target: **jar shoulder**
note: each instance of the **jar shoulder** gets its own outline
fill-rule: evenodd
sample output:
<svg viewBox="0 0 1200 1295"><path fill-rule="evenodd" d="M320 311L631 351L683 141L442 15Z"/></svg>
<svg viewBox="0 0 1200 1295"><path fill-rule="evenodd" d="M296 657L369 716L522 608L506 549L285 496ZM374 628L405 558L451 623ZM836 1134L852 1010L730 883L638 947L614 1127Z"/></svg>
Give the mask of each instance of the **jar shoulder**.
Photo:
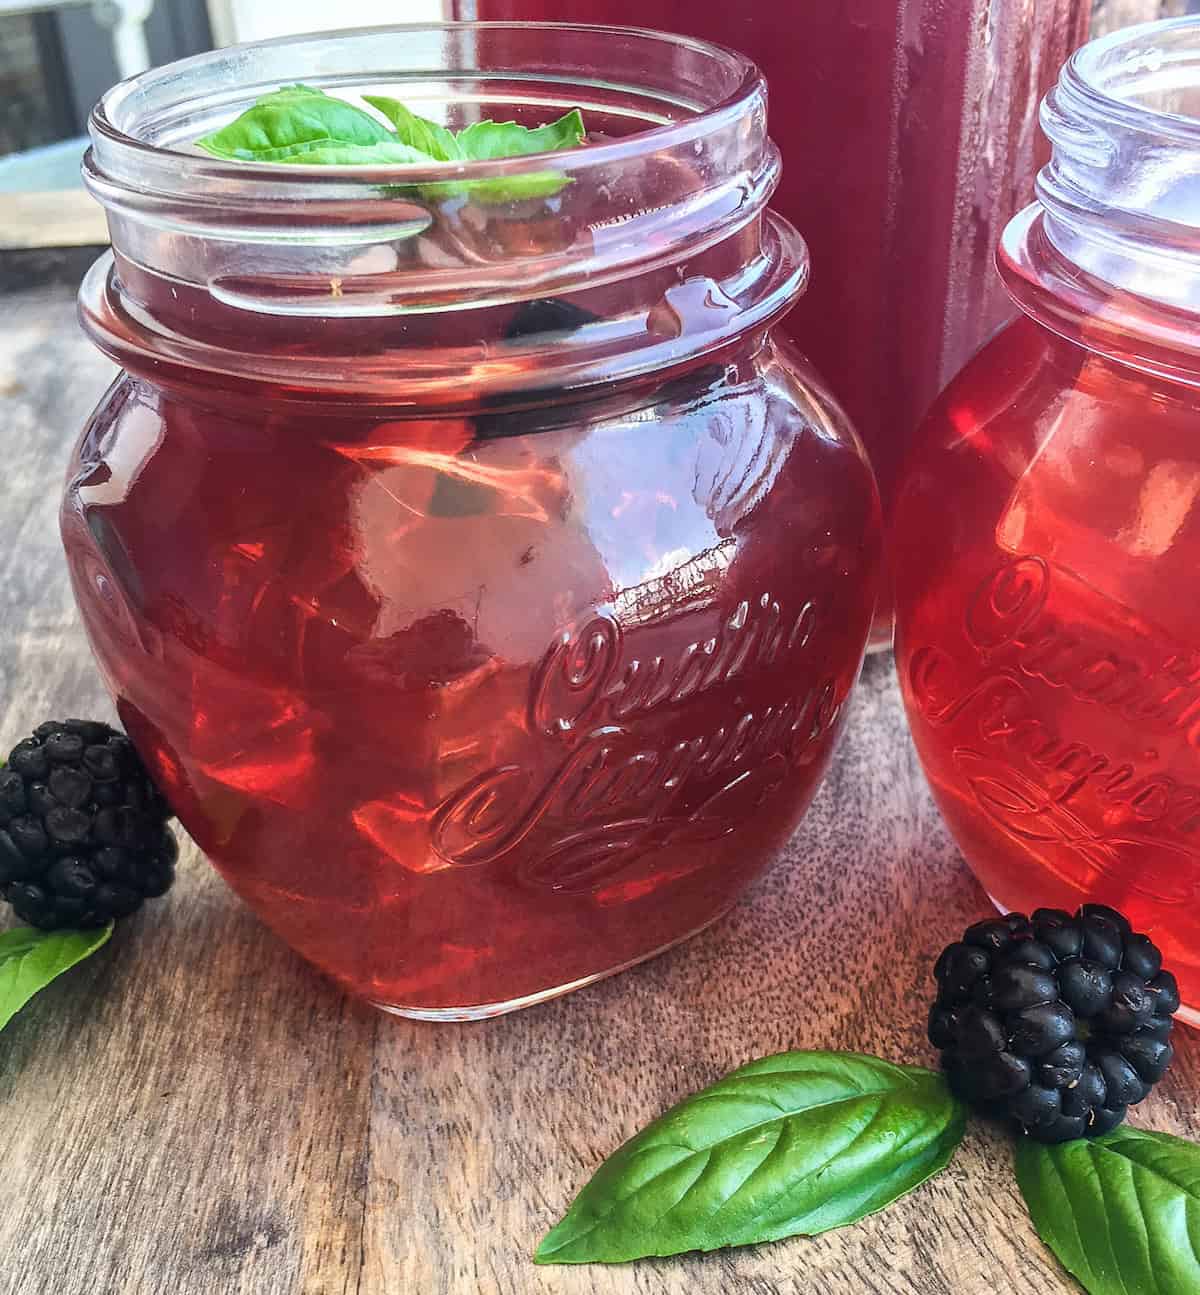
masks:
<svg viewBox="0 0 1200 1295"><path fill-rule="evenodd" d="M879 559L878 505L871 472L849 427L791 351L772 346L656 390L651 398L454 418L379 418L200 404L129 378L110 390L80 440L64 503L63 528L76 571L104 570L106 603L81 575L81 601L106 617L119 597L125 621L199 644L232 663L254 663L305 681L333 678L347 654L372 644L450 659L462 646L464 670L481 654L530 663L564 630L604 607L630 624L676 622L685 641L741 607L774 606L797 619L808 603L819 604L830 633L851 642L870 614Z"/></svg>
<svg viewBox="0 0 1200 1295"><path fill-rule="evenodd" d="M1200 551L1200 390L1124 366L1061 339L1030 320L1019 320L991 341L951 385L926 419L902 480L892 530L897 558L896 590L902 608L929 604L938 594L983 581L1004 563L1034 561L1132 617L1142 616L1191 640L1200 626L1177 592L1189 586Z"/></svg>

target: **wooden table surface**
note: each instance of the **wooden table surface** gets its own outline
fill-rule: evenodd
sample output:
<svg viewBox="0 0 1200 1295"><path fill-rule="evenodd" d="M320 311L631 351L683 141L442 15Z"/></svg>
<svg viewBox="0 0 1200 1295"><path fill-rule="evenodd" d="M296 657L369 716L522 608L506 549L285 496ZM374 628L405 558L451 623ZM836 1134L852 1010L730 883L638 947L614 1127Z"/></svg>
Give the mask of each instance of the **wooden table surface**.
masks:
<svg viewBox="0 0 1200 1295"><path fill-rule="evenodd" d="M888 657L869 662L834 767L785 857L718 926L655 961L555 1002L482 1024L436 1026L388 1017L341 995L264 929L189 844L174 891L123 926L106 949L44 992L0 1035L0 1291L21 1295L475 1295L694 1295L696 1291L738 1295L1053 1294L1074 1289L1035 1237L1013 1182L1006 1139L974 1126L949 1170L882 1214L819 1238L618 1267L534 1268L528 1255L602 1158L664 1107L750 1058L790 1047L849 1048L929 1065L924 1023L929 967L939 948L988 907L941 826L908 740ZM67 449L112 371L77 331L69 286L0 296L0 738L6 746L51 714L112 715L71 604L55 513ZM1134 1113L1136 1124L1197 1136L1198 1038L1182 1030L1177 1063L1158 1091Z"/></svg>

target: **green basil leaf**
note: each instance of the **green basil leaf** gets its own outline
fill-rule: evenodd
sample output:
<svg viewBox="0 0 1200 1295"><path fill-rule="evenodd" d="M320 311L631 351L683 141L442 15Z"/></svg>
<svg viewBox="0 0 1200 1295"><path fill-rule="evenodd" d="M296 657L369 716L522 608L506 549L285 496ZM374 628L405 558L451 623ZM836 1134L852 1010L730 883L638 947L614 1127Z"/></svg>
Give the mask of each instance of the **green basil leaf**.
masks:
<svg viewBox="0 0 1200 1295"><path fill-rule="evenodd" d="M199 146L219 157L235 160L334 166L420 164L519 156L578 146L584 139L584 125L578 108L551 123L532 129L513 123L478 122L456 135L444 127L419 116L391 96L364 96L366 102L389 119L395 128L394 134L375 118L351 104L298 82L265 95L232 123L196 141ZM388 192L413 193L432 202L464 196L487 205L553 196L569 182L569 177L553 170L485 180L447 180L415 188L388 186Z"/></svg>
<svg viewBox="0 0 1200 1295"><path fill-rule="evenodd" d="M199 146L218 157L250 161L299 161L306 151L328 151L332 145L365 146L396 140L388 128L367 112L342 100L298 84L285 87L261 98L249 109L223 128L196 141ZM327 156L326 164L340 164Z"/></svg>
<svg viewBox="0 0 1200 1295"><path fill-rule="evenodd" d="M321 96L328 97L323 90L299 82L288 85L282 86L265 96L261 96L257 102L261 103L267 100L271 100L291 98L301 98L311 96Z"/></svg>
<svg viewBox="0 0 1200 1295"><path fill-rule="evenodd" d="M573 109L557 120L537 128L527 128L512 122L481 121L466 128L455 137L463 158L469 160L486 160L562 150L579 146L586 138L583 120L579 109ZM489 180L466 181L459 190L473 200L485 204L506 203L553 196L570 183L570 178L558 171L544 170Z"/></svg>
<svg viewBox="0 0 1200 1295"><path fill-rule="evenodd" d="M620 1148L601 1167L535 1252L536 1263L614 1262L769 1241L797 1234L811 1235L851 1223L891 1203L945 1167L964 1133L966 1112L939 1074L858 1054L795 1051L752 1062L673 1108Z"/></svg>
<svg viewBox="0 0 1200 1295"><path fill-rule="evenodd" d="M428 183L419 187L421 195L432 201L455 197L467 197L476 202L492 205L553 196L570 183L570 179L559 172L540 171L486 180L463 180Z"/></svg>
<svg viewBox="0 0 1200 1295"><path fill-rule="evenodd" d="M28 928L16 928L0 934L0 1030L38 992L61 974L99 949L111 937L112 923L102 929L86 931L65 930L44 932Z"/></svg>
<svg viewBox="0 0 1200 1295"><path fill-rule="evenodd" d="M385 96L364 95L364 100L386 116L392 123L399 141L436 160L447 161L461 160L462 153L455 135L444 126L414 114L398 100Z"/></svg>
<svg viewBox="0 0 1200 1295"><path fill-rule="evenodd" d="M1193 1295L1200 1290L1200 1145L1169 1135L1122 1127L1105 1136L1046 1146L1026 1137L1018 1143L1016 1163L1018 1182L1039 1236L1091 1295Z"/></svg>
<svg viewBox="0 0 1200 1295"><path fill-rule="evenodd" d="M585 137L585 130L580 110L573 109L555 121L536 128L527 128L514 122L496 122L488 120L475 123L458 133L457 142L463 158L471 160L483 160L527 155L573 148L582 143Z"/></svg>
<svg viewBox="0 0 1200 1295"><path fill-rule="evenodd" d="M298 82L265 95L232 123L195 142L210 153L231 160L338 166L423 164L520 156L578 146L585 137L580 111L575 108L556 121L531 129L513 123L478 122L456 135L445 127L421 117L390 96L364 96L366 102L392 121L395 133L360 108ZM563 173L549 170L485 180L446 180L417 187L387 186L388 193L412 194L433 202L464 197L489 205L553 196L571 181Z"/></svg>
<svg viewBox="0 0 1200 1295"><path fill-rule="evenodd" d="M433 159L409 146L390 138L373 144L348 144L330 143L314 147L307 147L271 158L272 163L288 163L308 165L343 166L375 166L417 163L429 164Z"/></svg>

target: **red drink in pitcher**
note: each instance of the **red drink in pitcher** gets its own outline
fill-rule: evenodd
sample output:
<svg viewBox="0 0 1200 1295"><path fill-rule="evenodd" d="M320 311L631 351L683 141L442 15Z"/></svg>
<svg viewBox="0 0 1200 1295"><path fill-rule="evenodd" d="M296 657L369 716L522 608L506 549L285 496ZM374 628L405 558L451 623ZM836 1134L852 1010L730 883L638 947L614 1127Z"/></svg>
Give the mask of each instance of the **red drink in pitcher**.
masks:
<svg viewBox="0 0 1200 1295"><path fill-rule="evenodd" d="M1068 55L1084 37L1091 6L1088 0L909 0L849 0L795 3L646 0L473 0L469 11L476 17L624 23L682 33L741 49L761 67L768 81L772 135L782 150L784 169L773 204L802 231L814 259L811 284L786 325L846 409L866 444L888 514L898 474L918 423L941 387L1013 309L993 270L992 252L1008 219L1031 199L1034 173L1045 157L1036 126L1037 106ZM890 587L885 581L873 640L891 641Z"/></svg>

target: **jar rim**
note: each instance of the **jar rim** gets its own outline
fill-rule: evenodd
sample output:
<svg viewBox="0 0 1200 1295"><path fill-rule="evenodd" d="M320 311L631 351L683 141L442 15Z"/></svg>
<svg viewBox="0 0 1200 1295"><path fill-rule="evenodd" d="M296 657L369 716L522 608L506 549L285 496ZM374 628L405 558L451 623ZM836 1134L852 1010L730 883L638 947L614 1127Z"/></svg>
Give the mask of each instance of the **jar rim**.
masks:
<svg viewBox="0 0 1200 1295"><path fill-rule="evenodd" d="M808 252L796 231L765 209L780 172L779 152L768 136L766 82L750 60L719 45L640 28L517 22L421 24L291 36L213 51L143 74L111 90L94 112L84 179L107 210L115 260L102 263L80 288L81 318L98 344L127 366L188 366L331 394L374 393L392 404L459 399L466 374L476 393L532 391L540 384L590 385L696 357L783 313L804 288ZM345 168L228 161L180 149L268 91L299 81L349 94L396 93L423 114L433 102L452 125L510 113L528 123L579 106L596 141L572 150L475 162ZM559 296L587 319L571 335L508 335L514 305ZM552 170L550 191L482 187L483 181Z"/></svg>
<svg viewBox="0 0 1200 1295"><path fill-rule="evenodd" d="M1200 386L1200 341L1191 312L1155 301L1100 280L1059 249L1047 229L1047 213L1038 202L1024 208L1008 223L996 255L996 266L1005 288L1022 312L1063 339L1126 367L1189 386Z"/></svg>
<svg viewBox="0 0 1200 1295"><path fill-rule="evenodd" d="M1035 208L1014 218L1001 240L1000 263L1009 288L1022 307L1056 330L1064 328L1091 348L1159 373L1184 373L1194 382L1197 357L1191 338L1200 309L1200 224L1195 201L1195 178L1200 161L1200 14L1122 28L1083 47L1072 56L1040 107L1040 122L1053 151L1037 178Z"/></svg>
<svg viewBox="0 0 1200 1295"><path fill-rule="evenodd" d="M1115 125L1136 126L1189 143L1200 144L1200 116L1176 112L1143 101L1132 93L1134 89L1144 96L1148 87L1138 85L1138 78L1166 78L1185 70L1192 71L1187 85L1200 87L1200 14L1190 14L1174 18L1149 21L1116 30L1082 45L1070 58L1062 71L1060 86L1078 95L1087 105L1090 115ZM1185 38L1176 48L1170 46L1181 36Z"/></svg>
<svg viewBox="0 0 1200 1295"><path fill-rule="evenodd" d="M332 189L377 193L379 184L417 185L449 181L498 179L528 171L530 164L554 159L555 168L570 174L617 164L639 155L685 145L724 126L765 93L763 76L751 59L727 47L699 39L632 26L524 21L396 24L289 35L208 51L142 72L111 87L95 105L89 117L90 148L85 163L85 180L105 205L109 205L101 176L119 180L132 168L169 157L172 170L156 178L176 181L170 191L180 195L208 183L252 185L260 200L303 200L310 186L321 197ZM232 62L245 66L252 55L355 41L377 42L388 37L444 36L449 39L534 31L610 40L614 37L689 49L715 67L725 69L731 89L706 106L677 102L692 109L688 116L577 149L517 157L455 162L415 163L338 167L226 160L141 138L133 125L156 93L168 95L188 80ZM347 86L346 75L305 73L309 84ZM281 82L267 79L252 87L266 91Z"/></svg>

